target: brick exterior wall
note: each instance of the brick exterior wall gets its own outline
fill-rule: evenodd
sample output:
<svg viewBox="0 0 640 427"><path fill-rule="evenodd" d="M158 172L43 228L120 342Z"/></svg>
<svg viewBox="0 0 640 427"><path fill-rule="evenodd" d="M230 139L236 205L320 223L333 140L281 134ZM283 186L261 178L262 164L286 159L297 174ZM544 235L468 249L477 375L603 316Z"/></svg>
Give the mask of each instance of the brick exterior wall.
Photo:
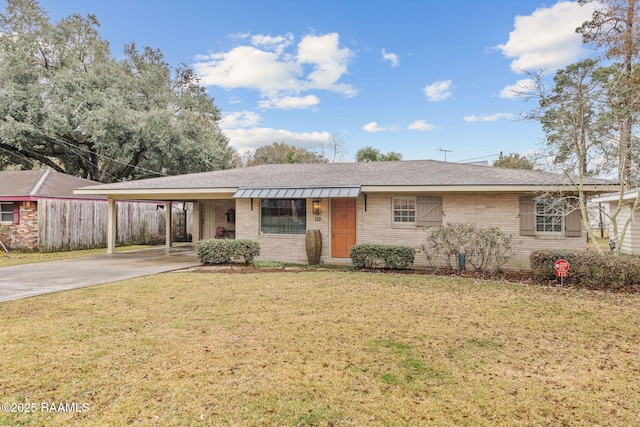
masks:
<svg viewBox="0 0 640 427"><path fill-rule="evenodd" d="M260 243L261 255L256 259L268 261L277 261L301 263L308 263L305 244L306 234L281 235L260 233L260 199L253 199L253 210L251 210L251 199L237 199L236 204L236 238L243 239L250 239ZM323 199L321 203L321 213L317 218L312 212L312 202L309 198L306 205L307 215L307 230L320 230L322 238L321 262L327 262L329 255L329 214L327 200Z"/></svg>
<svg viewBox="0 0 640 427"><path fill-rule="evenodd" d="M498 227L503 231L512 235L513 255L504 268L512 270L530 269L529 255L534 251L548 249L586 250L587 244L584 231L582 237L548 236L519 236L519 193L466 193L448 194L429 194L443 197L443 223L463 223L489 227ZM357 233L358 243L374 243L403 245L412 247L417 250L415 266L430 265L425 254L421 251L422 245L427 243L427 234L420 228L402 225L393 226L392 209L392 197L411 197L417 194L369 194L367 200L367 212L364 212L364 202L361 195L358 199L358 226Z"/></svg>
<svg viewBox="0 0 640 427"><path fill-rule="evenodd" d="M38 250L38 224L37 201L25 201L20 203L19 213L20 219L19 224L14 224L0 223L0 239L9 250Z"/></svg>
<svg viewBox="0 0 640 427"><path fill-rule="evenodd" d="M511 270L530 269L529 256L534 250L553 249L586 250L587 245L584 231L582 237L548 236L519 236L519 193L457 193L427 194L433 196L443 196L443 223L464 223L490 227L498 227L505 232L512 234L513 256L504 268ZM394 197L413 197L426 194L367 194L367 212L362 194L357 199L356 227L357 243L374 243L410 246L417 250L415 266L426 266L431 265L421 247L427 243L427 234L420 228L413 225L393 225L392 203ZM260 199L253 199L253 210L250 199L236 199L235 203L236 211L236 238L255 240L261 245L261 255L256 259L261 260L306 263L305 234L287 235L265 234L260 232ZM312 212L312 201L307 199L307 230L320 230L322 238L322 248L321 263L330 263L348 262L348 259L331 259L331 199L321 199L321 215L315 216ZM194 220L202 213L194 213Z"/></svg>

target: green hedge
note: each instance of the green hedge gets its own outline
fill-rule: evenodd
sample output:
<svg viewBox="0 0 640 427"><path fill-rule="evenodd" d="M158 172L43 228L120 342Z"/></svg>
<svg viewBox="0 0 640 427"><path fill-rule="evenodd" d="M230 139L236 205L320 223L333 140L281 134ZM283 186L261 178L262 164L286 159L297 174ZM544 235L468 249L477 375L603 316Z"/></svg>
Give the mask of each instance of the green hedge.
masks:
<svg viewBox="0 0 640 427"><path fill-rule="evenodd" d="M210 239L200 241L197 246L197 254L198 258L202 264L221 264L228 263L233 259L243 259L245 264L249 264L256 257L260 254L260 247L258 243L254 241L246 239Z"/></svg>
<svg viewBox="0 0 640 427"><path fill-rule="evenodd" d="M560 259L565 259L570 263L569 277L564 279L566 283L573 284L584 288L617 290L633 288L640 288L640 257L633 255L624 255L615 256L608 254L601 255L595 252L548 251L548 250L533 252L530 257L532 272L536 278L551 280L555 278L555 262Z"/></svg>
<svg viewBox="0 0 640 427"><path fill-rule="evenodd" d="M352 247L350 253L351 258L354 265L359 268L382 268L403 269L407 268L409 264L413 263L415 258L415 249L409 247L377 244L359 244Z"/></svg>

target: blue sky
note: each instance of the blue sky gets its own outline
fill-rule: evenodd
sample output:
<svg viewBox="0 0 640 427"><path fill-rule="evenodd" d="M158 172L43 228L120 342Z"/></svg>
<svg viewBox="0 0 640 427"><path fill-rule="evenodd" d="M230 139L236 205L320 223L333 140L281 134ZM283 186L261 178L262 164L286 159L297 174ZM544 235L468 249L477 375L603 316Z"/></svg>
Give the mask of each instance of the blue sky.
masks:
<svg viewBox="0 0 640 427"><path fill-rule="evenodd" d="M365 146L401 153L405 159L444 159L446 149L447 161L494 160L499 152L526 154L539 148L544 136L538 123L516 120L519 114L536 106L514 97L511 88L528 77L520 70L559 69L591 54L573 30L591 16L593 6L581 7L572 1L500 0L458 2L423 0L409 0L366 2L323 0L290 0L178 1L148 0L40 0L54 22L72 13L94 13L101 24L100 33L110 43L113 56L120 57L124 44L134 41L140 46L159 48L173 67L184 63L195 69L224 117L222 126L234 148L243 151L280 141L319 152L334 133L345 143L343 161L352 161L357 150Z"/></svg>

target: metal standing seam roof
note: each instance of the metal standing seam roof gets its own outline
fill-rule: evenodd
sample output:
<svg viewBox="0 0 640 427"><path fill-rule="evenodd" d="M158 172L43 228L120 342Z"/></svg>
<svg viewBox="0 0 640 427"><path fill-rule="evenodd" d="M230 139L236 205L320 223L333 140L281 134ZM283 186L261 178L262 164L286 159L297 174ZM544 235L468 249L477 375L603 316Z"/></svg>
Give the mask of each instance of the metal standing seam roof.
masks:
<svg viewBox="0 0 640 427"><path fill-rule="evenodd" d="M242 187L237 190L233 197L236 198L267 198L278 199L301 198L353 198L359 196L361 186L342 186L340 187Z"/></svg>

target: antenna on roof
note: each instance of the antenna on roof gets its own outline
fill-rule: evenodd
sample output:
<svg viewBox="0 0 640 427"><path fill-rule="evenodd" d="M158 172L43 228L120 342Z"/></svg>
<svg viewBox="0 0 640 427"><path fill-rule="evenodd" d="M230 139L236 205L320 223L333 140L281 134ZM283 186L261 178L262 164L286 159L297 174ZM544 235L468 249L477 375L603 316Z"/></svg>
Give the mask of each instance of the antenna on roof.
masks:
<svg viewBox="0 0 640 427"><path fill-rule="evenodd" d="M442 149L444 148L439 147L438 150L439 151L444 153L444 159L445 163L447 161L446 157L448 152L452 152L452 150Z"/></svg>

